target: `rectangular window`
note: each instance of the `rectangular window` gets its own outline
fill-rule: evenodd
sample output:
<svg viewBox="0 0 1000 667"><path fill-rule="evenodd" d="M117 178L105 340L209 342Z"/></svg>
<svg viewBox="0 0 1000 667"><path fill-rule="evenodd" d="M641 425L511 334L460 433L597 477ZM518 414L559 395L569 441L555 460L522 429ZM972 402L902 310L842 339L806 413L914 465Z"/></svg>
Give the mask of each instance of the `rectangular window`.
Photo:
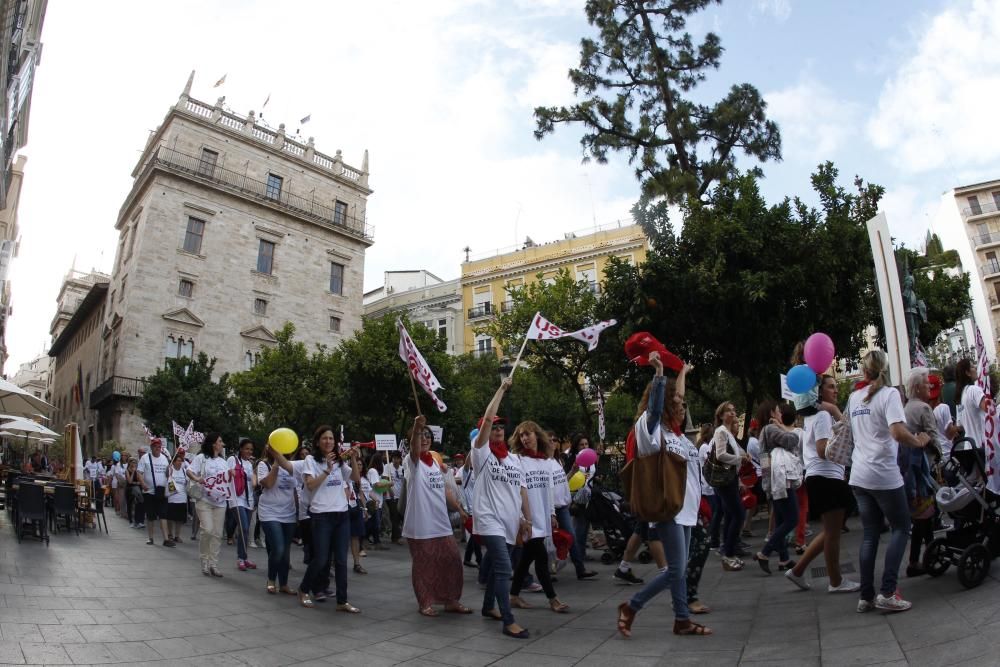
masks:
<svg viewBox="0 0 1000 667"><path fill-rule="evenodd" d="M193 290L194 284L192 281L184 279L179 280L178 295L184 297L191 298L193 294Z"/></svg>
<svg viewBox="0 0 1000 667"><path fill-rule="evenodd" d="M447 338L447 319L438 319L438 337L443 338Z"/></svg>
<svg viewBox="0 0 1000 667"><path fill-rule="evenodd" d="M198 170L199 174L210 177L214 176L215 168L217 164L219 154L215 151L203 147L200 159Z"/></svg>
<svg viewBox="0 0 1000 667"><path fill-rule="evenodd" d="M978 200L977 196L973 195L968 197L967 200L969 204L970 215L978 215L982 213L982 209Z"/></svg>
<svg viewBox="0 0 1000 667"><path fill-rule="evenodd" d="M346 225L348 206L345 202L338 200L335 201L334 214L334 223L340 225Z"/></svg>
<svg viewBox="0 0 1000 667"><path fill-rule="evenodd" d="M283 182L283 178L270 172L267 178L265 197L276 200L280 198Z"/></svg>
<svg viewBox="0 0 1000 667"><path fill-rule="evenodd" d="M332 294L343 295L343 287L344 267L342 264L331 262L330 267L330 273L329 290Z"/></svg>
<svg viewBox="0 0 1000 667"><path fill-rule="evenodd" d="M275 247L275 243L260 238L257 262L257 272L268 275L272 274Z"/></svg>
<svg viewBox="0 0 1000 667"><path fill-rule="evenodd" d="M262 316L266 315L267 307L268 303L265 299L259 298L255 298L253 308L254 314Z"/></svg>
<svg viewBox="0 0 1000 667"><path fill-rule="evenodd" d="M341 318L336 316L329 316L329 331L336 333L340 333L341 329Z"/></svg>
<svg viewBox="0 0 1000 667"><path fill-rule="evenodd" d="M996 211L1000 212L1000 192L993 192L992 195L994 206Z"/></svg>
<svg viewBox="0 0 1000 667"><path fill-rule="evenodd" d="M194 254L200 254L201 251L205 225L204 221L193 217L189 217L183 247L184 251Z"/></svg>
<svg viewBox="0 0 1000 667"><path fill-rule="evenodd" d="M122 278L121 287L121 291L119 294L119 302L123 301L125 296L127 281L127 276Z"/></svg>

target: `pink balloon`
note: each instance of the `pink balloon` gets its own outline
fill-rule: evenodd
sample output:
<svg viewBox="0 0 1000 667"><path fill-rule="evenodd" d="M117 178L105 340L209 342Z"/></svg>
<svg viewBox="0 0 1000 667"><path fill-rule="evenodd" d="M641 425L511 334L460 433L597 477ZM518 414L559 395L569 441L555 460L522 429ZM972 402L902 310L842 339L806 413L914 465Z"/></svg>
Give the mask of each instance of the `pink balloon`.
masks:
<svg viewBox="0 0 1000 667"><path fill-rule="evenodd" d="M833 342L827 334L819 332L811 335L807 340L804 347L804 358L806 363L812 370L818 374L823 373L828 370L835 357L835 350Z"/></svg>
<svg viewBox="0 0 1000 667"><path fill-rule="evenodd" d="M598 459L598 454L592 448L584 448L578 453L576 459L576 465L581 468L586 468L595 464Z"/></svg>

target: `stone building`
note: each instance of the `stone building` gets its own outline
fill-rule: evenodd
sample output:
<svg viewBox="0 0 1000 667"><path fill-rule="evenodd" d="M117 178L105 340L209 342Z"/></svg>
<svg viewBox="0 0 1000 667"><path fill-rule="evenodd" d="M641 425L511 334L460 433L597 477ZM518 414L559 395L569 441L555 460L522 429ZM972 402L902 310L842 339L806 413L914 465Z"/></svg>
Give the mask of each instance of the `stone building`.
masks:
<svg viewBox="0 0 1000 667"><path fill-rule="evenodd" d="M6 206L0 210L0 373L4 369L8 356L6 341L6 331L8 320L13 313L11 286L8 276L12 260L17 256L19 232L18 219L18 207L26 160L25 156L18 156L15 164L11 166L8 172L5 202Z"/></svg>
<svg viewBox="0 0 1000 667"><path fill-rule="evenodd" d="M12 383L36 397L47 401L48 390L48 380L51 358L46 354L42 354L27 362L21 364L11 379Z"/></svg>
<svg viewBox="0 0 1000 667"><path fill-rule="evenodd" d="M509 289L537 280L540 274L542 280L553 280L560 270L566 269L579 281L586 282L595 293L600 290L606 264L611 256L636 264L644 261L648 243L640 226L612 224L603 227L567 233L563 240L536 245L529 237L523 247L462 263L460 283L465 314L464 345L460 353L498 354L489 336L476 333L476 329L510 305Z"/></svg>
<svg viewBox="0 0 1000 667"><path fill-rule="evenodd" d="M952 192L961 220L962 235L968 242L957 247L964 266L969 267L970 276L970 291L974 305L973 310L984 340L984 344L990 357L994 358L1000 338L1000 179L957 187ZM975 347L974 334L967 339L971 346Z"/></svg>
<svg viewBox="0 0 1000 667"><path fill-rule="evenodd" d="M364 314L366 318L379 318L390 312L406 314L410 321L422 324L447 340L446 352L453 355L461 354L464 343L464 312L462 306L461 285L458 279L444 281L426 270L385 272L384 285L364 294Z"/></svg>
<svg viewBox="0 0 1000 667"><path fill-rule="evenodd" d="M359 169L345 164L338 149L332 157L316 150L311 136L305 144L286 135L284 125L275 130L257 122L253 110L245 117L225 109L223 97L213 105L190 98L193 73L180 97L150 137L133 172L134 182L115 223L120 235L101 334L99 385L91 393L90 404L99 411L98 434L133 449L143 438L142 423L134 405L144 381L171 357L193 357L202 352L217 359L216 373L235 372L250 368L262 348L275 343L274 332L290 321L296 326L296 338L311 348L316 343L334 346L361 326L365 250L373 243L372 230L366 222L366 202L370 194L367 152Z"/></svg>

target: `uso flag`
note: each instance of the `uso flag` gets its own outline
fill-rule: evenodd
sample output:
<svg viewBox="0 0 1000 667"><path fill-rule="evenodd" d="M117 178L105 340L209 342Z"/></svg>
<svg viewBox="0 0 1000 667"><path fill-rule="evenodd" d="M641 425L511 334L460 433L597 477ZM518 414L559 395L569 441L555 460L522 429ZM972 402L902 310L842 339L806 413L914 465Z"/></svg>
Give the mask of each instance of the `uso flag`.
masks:
<svg viewBox="0 0 1000 667"><path fill-rule="evenodd" d="M616 320L606 320L574 332L567 332L549 321L538 312L533 318L525 339L534 340L556 339L570 337L588 344L588 351L592 351L597 348L600 332L616 324Z"/></svg>
<svg viewBox="0 0 1000 667"><path fill-rule="evenodd" d="M400 338L399 347L399 355L406 365L412 377L424 390L432 400L439 412L445 412L448 408L434 392L442 387L406 330L401 320L397 319L396 323Z"/></svg>

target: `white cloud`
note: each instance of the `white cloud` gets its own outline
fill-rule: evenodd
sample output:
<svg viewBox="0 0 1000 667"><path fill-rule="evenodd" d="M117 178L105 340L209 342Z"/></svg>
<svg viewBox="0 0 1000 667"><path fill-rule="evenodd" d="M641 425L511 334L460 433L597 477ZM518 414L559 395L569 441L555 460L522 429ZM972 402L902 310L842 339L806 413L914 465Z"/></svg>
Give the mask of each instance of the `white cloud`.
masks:
<svg viewBox="0 0 1000 667"><path fill-rule="evenodd" d="M914 173L945 167L952 169L994 163L1000 156L1000 144L994 137L1000 100L1000 14L995 2L973 0L942 12L929 21L924 32L918 37L915 51L883 86L876 112L867 125L868 134L876 147L891 153L891 160L901 170Z"/></svg>
<svg viewBox="0 0 1000 667"><path fill-rule="evenodd" d="M812 163L833 158L834 154L855 134L860 114L860 107L856 103L838 98L830 87L810 77L804 77L795 85L781 90L765 93L764 98L768 105L768 117L778 123L782 136L782 151L785 159L798 159Z"/></svg>
<svg viewBox="0 0 1000 667"><path fill-rule="evenodd" d="M915 249L922 248L927 232L933 228L936 216L940 206L940 196L936 194L929 195L923 190L908 183L894 187L888 187L878 209L886 214L891 234L897 243L905 243L907 247Z"/></svg>
<svg viewBox="0 0 1000 667"><path fill-rule="evenodd" d="M754 11L759 14L771 16L780 22L786 21L791 15L792 9L790 0L755 0L754 7Z"/></svg>

